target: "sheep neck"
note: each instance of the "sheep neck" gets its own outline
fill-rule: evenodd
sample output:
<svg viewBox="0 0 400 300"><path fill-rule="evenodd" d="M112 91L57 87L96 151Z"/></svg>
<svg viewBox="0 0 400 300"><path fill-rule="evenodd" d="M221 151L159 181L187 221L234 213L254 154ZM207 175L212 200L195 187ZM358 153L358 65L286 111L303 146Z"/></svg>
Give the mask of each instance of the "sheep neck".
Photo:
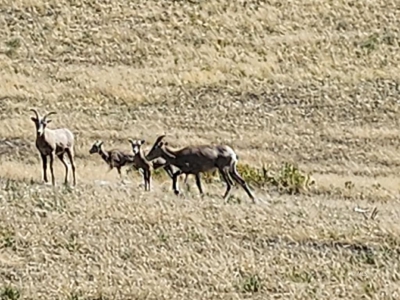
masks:
<svg viewBox="0 0 400 300"><path fill-rule="evenodd" d="M109 153L102 148L100 148L99 153L102 159L107 163L109 163L110 157Z"/></svg>
<svg viewBox="0 0 400 300"><path fill-rule="evenodd" d="M162 150L162 158L163 158L168 162L172 164L176 163L177 161L177 151L175 151L167 147L164 147L160 150Z"/></svg>

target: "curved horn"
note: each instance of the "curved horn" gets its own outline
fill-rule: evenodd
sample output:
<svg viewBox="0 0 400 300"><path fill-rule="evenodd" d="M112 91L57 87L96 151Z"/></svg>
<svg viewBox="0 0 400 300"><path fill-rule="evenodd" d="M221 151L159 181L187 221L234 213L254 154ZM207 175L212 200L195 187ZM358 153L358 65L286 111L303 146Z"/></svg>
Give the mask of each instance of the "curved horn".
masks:
<svg viewBox="0 0 400 300"><path fill-rule="evenodd" d="M36 116L37 119L41 119L40 118L39 114L36 109L30 109L30 111L34 112Z"/></svg>
<svg viewBox="0 0 400 300"><path fill-rule="evenodd" d="M47 117L53 114L55 114L57 113L53 111L48 113L43 117L43 119L47 119Z"/></svg>
<svg viewBox="0 0 400 300"><path fill-rule="evenodd" d="M162 135L160 136L156 139L155 144L157 144L161 142L162 140L166 135Z"/></svg>

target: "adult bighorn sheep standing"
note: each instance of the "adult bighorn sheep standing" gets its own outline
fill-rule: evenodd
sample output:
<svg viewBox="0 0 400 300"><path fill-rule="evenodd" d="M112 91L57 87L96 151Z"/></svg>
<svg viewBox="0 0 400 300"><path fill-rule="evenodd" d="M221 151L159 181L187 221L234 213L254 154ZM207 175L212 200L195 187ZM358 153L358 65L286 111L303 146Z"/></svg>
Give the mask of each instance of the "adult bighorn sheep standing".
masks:
<svg viewBox="0 0 400 300"><path fill-rule="evenodd" d="M64 154L66 153L69 159L71 165L73 176L73 185L76 185L74 157L74 135L68 128L50 129L46 126L52 121L47 117L57 112L49 112L41 118L39 114L35 109L29 109L35 113L36 117L31 117L31 119L34 123L36 127L36 146L39 151L42 160L43 170L43 178L45 182L48 182L47 173L47 158L48 156L53 187L55 184L55 180L53 168L54 157L57 156L65 167L65 184L68 184L68 165L64 159Z"/></svg>
<svg viewBox="0 0 400 300"><path fill-rule="evenodd" d="M173 150L166 146L169 145L161 140L166 136L162 135L157 138L152 148L146 156L146 159L150 161L159 157L163 158L170 164L175 166L180 169L175 172L172 179L174 193L178 195L179 191L177 187L177 178L182 174L191 174L195 175L196 183L200 193L203 194L203 192L201 184L200 173L210 171L217 168L227 185L226 191L223 197L226 203L233 183L229 176L230 175L246 192L255 204L255 198L244 180L238 173L236 167L238 161L238 157L232 148L226 145L210 145L188 146L179 150Z"/></svg>

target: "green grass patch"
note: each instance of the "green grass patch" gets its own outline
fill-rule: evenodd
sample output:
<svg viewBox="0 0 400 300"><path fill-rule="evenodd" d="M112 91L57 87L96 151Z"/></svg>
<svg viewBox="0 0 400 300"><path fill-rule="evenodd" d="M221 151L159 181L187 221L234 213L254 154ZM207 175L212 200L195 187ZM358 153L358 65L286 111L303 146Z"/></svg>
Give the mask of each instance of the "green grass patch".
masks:
<svg viewBox="0 0 400 300"><path fill-rule="evenodd" d="M311 174L301 171L298 166L287 162L277 169L267 168L265 166L261 167L257 167L246 164L238 164L237 169L239 173L245 181L259 188L267 188L276 187L279 193L297 194L307 190L311 185L315 184L315 182L311 175ZM209 171L202 174L202 180L206 183L212 183L222 181L222 179L219 174L218 170ZM156 180L165 180L170 179L163 168L161 168L152 171L152 178ZM137 172L137 174L141 176L140 172L131 168L127 172L129 173L133 171Z"/></svg>
<svg viewBox="0 0 400 300"><path fill-rule="evenodd" d="M308 189L309 186L316 183L310 174L300 170L298 166L287 162L284 162L279 168L274 170L270 167L267 168L264 166L260 168L254 167L247 164L239 164L237 168L243 179L250 183L259 187L276 187L280 193L297 194Z"/></svg>

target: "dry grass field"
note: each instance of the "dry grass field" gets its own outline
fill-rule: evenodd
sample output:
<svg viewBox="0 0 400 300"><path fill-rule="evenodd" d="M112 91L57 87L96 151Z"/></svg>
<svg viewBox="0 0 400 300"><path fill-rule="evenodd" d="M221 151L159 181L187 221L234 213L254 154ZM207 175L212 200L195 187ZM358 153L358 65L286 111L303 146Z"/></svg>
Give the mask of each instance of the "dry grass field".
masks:
<svg viewBox="0 0 400 300"><path fill-rule="evenodd" d="M400 7L397 0L370 0L216 1L130 1L2 0L0 7L0 299L67 299L71 300L142 299L400 299L400 204L398 198L400 187L400 110ZM171 181L161 170L155 174L151 192L145 192L139 172L124 174L125 182L121 182L115 169L110 172L98 154L90 155L88 151L95 140L102 139L106 148L119 147L130 150L127 138L146 139L145 150L149 149L157 136L165 133L170 146L177 148L190 144L227 143L238 152L241 172L260 201L255 206L237 185L226 205L222 198L225 187L217 177L208 176L203 185L207 195L200 197L192 175L186 188L180 180L183 196L175 196L171 188ZM77 187L63 186L64 169L59 160L55 161L56 188L43 183L30 108L36 108L42 113L56 111L49 128L68 126L76 136ZM298 189L304 179L287 168L287 174L271 181L261 171L263 166L277 173L285 163L291 164L304 174L312 174L315 184L305 189ZM379 211L375 219L354 211L356 206ZM294 179L293 187L277 188L286 178Z"/></svg>

